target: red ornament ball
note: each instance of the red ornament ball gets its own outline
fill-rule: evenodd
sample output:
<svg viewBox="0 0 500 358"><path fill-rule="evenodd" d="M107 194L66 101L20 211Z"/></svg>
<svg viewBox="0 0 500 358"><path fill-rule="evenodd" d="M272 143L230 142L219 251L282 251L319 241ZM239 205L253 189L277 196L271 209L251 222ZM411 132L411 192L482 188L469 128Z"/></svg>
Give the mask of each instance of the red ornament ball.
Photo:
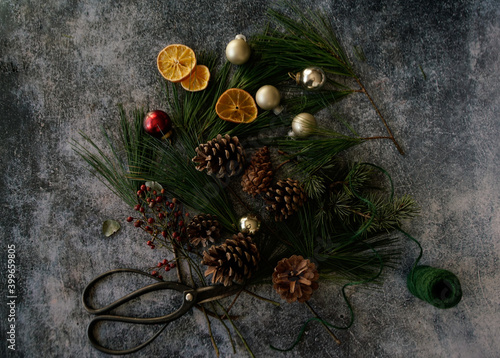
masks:
<svg viewBox="0 0 500 358"><path fill-rule="evenodd" d="M156 138L161 138L163 139L168 138L171 134L172 126L172 122L169 116L164 111L158 110L153 110L155 111L148 112L145 117L143 123L144 130L150 135Z"/></svg>

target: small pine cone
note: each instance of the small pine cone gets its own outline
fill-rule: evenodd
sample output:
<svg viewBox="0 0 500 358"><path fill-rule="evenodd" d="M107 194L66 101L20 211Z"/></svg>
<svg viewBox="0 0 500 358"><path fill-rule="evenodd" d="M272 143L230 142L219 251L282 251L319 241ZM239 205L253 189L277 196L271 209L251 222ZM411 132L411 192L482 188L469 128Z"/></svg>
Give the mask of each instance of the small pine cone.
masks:
<svg viewBox="0 0 500 358"><path fill-rule="evenodd" d="M207 170L207 174L211 175L214 174L218 178L222 178L228 176L233 176L238 174L243 170L245 163L244 151L237 137L231 137L227 134L223 137L220 133L217 137L206 143L200 145L195 149L197 154L192 160L192 161L196 163L196 169L200 171Z"/></svg>
<svg viewBox="0 0 500 358"><path fill-rule="evenodd" d="M301 256L294 255L289 258L285 258L279 261L273 272L272 279L274 289L289 303L296 301L301 302L309 301L313 292L318 289L318 284L319 274L314 263L312 263L307 259L305 259Z"/></svg>
<svg viewBox="0 0 500 358"><path fill-rule="evenodd" d="M204 252L202 264L209 266L205 272L205 276L212 274L212 283L223 283L225 287L231 285L233 281L241 283L245 280L250 278L253 273L256 269L260 256L257 248L250 237L246 237L241 232L236 235L233 235L231 239L227 239L224 244L217 246L211 246L208 250Z"/></svg>
<svg viewBox="0 0 500 358"><path fill-rule="evenodd" d="M271 183L273 176L272 166L270 158L270 152L267 146L265 146L255 153L250 164L246 170L242 178L241 183L243 190L249 194L254 196L267 191Z"/></svg>
<svg viewBox="0 0 500 358"><path fill-rule="evenodd" d="M288 218L288 216L292 215L302 207L307 198L307 197L299 182L289 178L287 179L278 181L277 184L270 188L267 192L264 198L268 206L265 208L269 211L275 213L275 221L281 221Z"/></svg>
<svg viewBox="0 0 500 358"><path fill-rule="evenodd" d="M187 233L191 244L195 247L201 243L203 247L206 247L208 241L212 243L220 237L221 226L216 217L209 214L201 214L193 217L187 228Z"/></svg>

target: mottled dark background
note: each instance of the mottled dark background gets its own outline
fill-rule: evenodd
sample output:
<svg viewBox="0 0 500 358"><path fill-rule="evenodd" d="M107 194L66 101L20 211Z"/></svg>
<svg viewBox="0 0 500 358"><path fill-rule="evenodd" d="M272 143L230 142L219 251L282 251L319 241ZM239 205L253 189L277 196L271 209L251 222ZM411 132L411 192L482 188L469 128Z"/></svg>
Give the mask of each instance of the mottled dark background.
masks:
<svg viewBox="0 0 500 358"><path fill-rule="evenodd" d="M136 107L161 108L160 83L155 61L158 51L170 43L183 43L198 51L206 48L222 54L226 44L239 32L251 36L265 27L267 1L200 1L0 0L0 204L1 266L0 317L2 357L104 357L90 346L84 333L91 316L83 310L80 299L83 287L93 277L114 267L147 267L162 258L161 253L147 249L133 228L125 227L110 239L100 234L103 220L126 218L131 210L95 179L69 145L81 130L101 143L100 126L116 127L119 102L128 110ZM405 288L405 277L417 254L415 246L402 238L404 257L397 269L388 272L384 284L374 291L358 287L347 289L357 317L350 331L336 331L343 343L339 348L319 324L311 324L302 343L285 355L271 350L269 344L284 347L294 340L301 326L311 313L304 307L284 304L281 309L247 296L241 298L232 310L244 316L237 322L257 357L498 357L499 305L498 273L499 227L499 97L500 9L498 1L445 1L302 1L300 7L324 11L332 21L357 70L386 117L407 155L401 157L390 142L369 142L351 153L354 158L384 166L393 176L397 192L412 194L423 209L421 216L405 227L424 245L424 263L454 271L462 282L464 298L457 307L441 311L413 297ZM152 345L134 357L214 357L203 316L198 310L172 324ZM363 135L384 135L384 129L366 100L361 95L348 98L335 108ZM6 264L8 244L15 244L17 252L16 351L7 350ZM335 324L345 324L347 313L338 286L324 285L311 302L326 319ZM223 357L248 356L240 340L235 338L238 354L233 354L224 328L214 321L214 333ZM354 55L354 45L363 49L367 60L361 63ZM277 299L269 286L254 289L263 295ZM103 290L105 295L125 293L120 286L113 291ZM158 302L150 299L146 305L158 308ZM326 123L330 117L326 113L320 119Z"/></svg>

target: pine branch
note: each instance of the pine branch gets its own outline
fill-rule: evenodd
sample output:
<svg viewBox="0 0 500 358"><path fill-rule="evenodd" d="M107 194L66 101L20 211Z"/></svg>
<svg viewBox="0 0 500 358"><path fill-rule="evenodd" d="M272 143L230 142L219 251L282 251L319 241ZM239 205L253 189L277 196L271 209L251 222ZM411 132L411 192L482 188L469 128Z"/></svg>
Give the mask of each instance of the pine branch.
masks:
<svg viewBox="0 0 500 358"><path fill-rule="evenodd" d="M137 171L147 174L151 169L147 163L154 155L152 151L144 149L144 143L148 142L152 139L144 133L142 127L142 120L145 111L137 110L132 113L134 118L131 122L122 107L119 107L120 119L120 129L118 139L113 139L109 131L103 128L102 132L106 145L106 151L102 149L88 136L83 133L80 133L83 143L73 141L72 146L75 151L90 167L98 179L114 193L129 205L134 206L136 203L136 191L143 182L140 177L132 179L129 175L130 171Z"/></svg>
<svg viewBox="0 0 500 358"><path fill-rule="evenodd" d="M292 10L297 20L291 18L271 9L268 12L270 19L279 26L281 31L275 30L269 30L255 38L254 47L264 53L262 59L263 65L268 64L278 66L285 72L296 73L310 66L319 66L329 75L353 80L360 88L350 89L351 93L357 92L365 94L384 126L394 144L400 153L405 154L394 136L384 117L359 77L355 72L330 23L325 16L311 11L304 11L292 2L285 2L286 6ZM337 81L334 81L338 88L345 88L345 86Z"/></svg>

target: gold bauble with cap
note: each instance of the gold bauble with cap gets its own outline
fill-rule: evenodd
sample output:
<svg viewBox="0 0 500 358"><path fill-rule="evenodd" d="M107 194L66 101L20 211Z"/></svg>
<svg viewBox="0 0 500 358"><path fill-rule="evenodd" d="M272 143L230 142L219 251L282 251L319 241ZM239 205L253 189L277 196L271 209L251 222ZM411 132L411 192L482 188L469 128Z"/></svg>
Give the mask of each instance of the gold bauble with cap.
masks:
<svg viewBox="0 0 500 358"><path fill-rule="evenodd" d="M256 92L255 99L256 102L259 107L264 110L273 110L275 114L280 114L284 107L280 106L281 96L279 90L275 87L271 85L264 85Z"/></svg>
<svg viewBox="0 0 500 358"><path fill-rule="evenodd" d="M226 48L225 52L227 60L233 64L237 65L241 65L245 63L249 60L251 53L250 47L246 41L246 37L240 34L235 37L235 39L229 42Z"/></svg>
<svg viewBox="0 0 500 358"><path fill-rule="evenodd" d="M298 137L306 137L313 134L316 130L317 124L316 120L314 116L308 113L301 113L294 117L292 124L292 131L291 135Z"/></svg>
<svg viewBox="0 0 500 358"><path fill-rule="evenodd" d="M240 218L239 223L239 231L245 234L254 234L258 232L260 228L261 224L261 221L256 216L252 214L248 214Z"/></svg>
<svg viewBox="0 0 500 358"><path fill-rule="evenodd" d="M324 71L320 67L312 66L304 69L300 72L295 75L295 79L297 83L307 90L318 90L322 88L326 82L327 77Z"/></svg>

